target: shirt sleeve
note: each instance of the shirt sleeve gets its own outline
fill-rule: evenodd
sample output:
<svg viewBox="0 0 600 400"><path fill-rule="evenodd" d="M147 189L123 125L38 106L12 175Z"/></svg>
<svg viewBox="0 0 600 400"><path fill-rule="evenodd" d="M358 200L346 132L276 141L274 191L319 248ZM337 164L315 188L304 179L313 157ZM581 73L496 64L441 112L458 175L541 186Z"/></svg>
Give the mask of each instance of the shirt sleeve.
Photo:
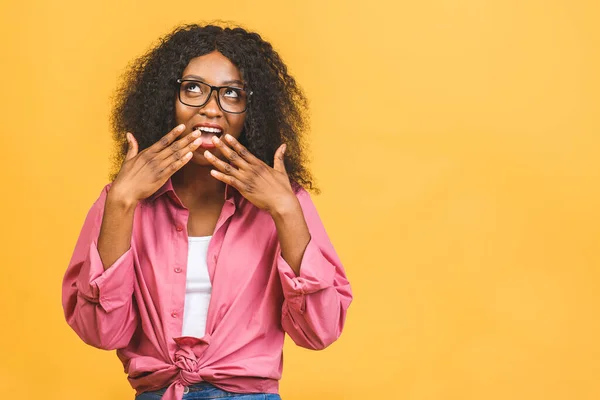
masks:
<svg viewBox="0 0 600 400"><path fill-rule="evenodd" d="M109 183L104 189L89 211L79 236L71 259L63 279L62 290L62 303L66 321L84 342L98 348L110 350L126 347L137 327L138 317L133 300L133 292L135 277L131 247L105 271L99 255L97 245L106 198L110 185Z"/></svg>
<svg viewBox="0 0 600 400"><path fill-rule="evenodd" d="M301 263L299 277L281 255L281 248L277 249L276 262L283 289L284 299L282 314L282 325L284 329L297 345L312 349L324 349L340 337L345 322L347 310L352 300L351 288L340 260L331 243L308 192L302 189L297 194L310 234L311 238L305 250Z"/></svg>

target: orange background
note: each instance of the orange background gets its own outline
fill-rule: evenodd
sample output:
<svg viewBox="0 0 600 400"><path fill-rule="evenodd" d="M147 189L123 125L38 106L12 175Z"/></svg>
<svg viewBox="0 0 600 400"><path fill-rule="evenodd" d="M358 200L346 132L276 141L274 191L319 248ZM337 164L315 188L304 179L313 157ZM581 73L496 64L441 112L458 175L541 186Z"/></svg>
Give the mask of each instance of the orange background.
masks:
<svg viewBox="0 0 600 400"><path fill-rule="evenodd" d="M222 19L236 21L258 32L275 45L310 98L312 113L312 168L324 193L314 199L353 285L355 297L342 338L322 353L299 349L287 340L282 394L284 399L400 399L404 400L465 399L600 399L599 245L600 231L600 116L599 2L544 0L317 1L283 2L274 0L214 2L184 1L4 1L0 18L1 37L0 106L3 121L0 164L2 173L0 279L1 333L0 388L5 399L134 399L116 355L86 346L64 322L60 300L61 280L86 213L107 180L111 147L108 121L110 97L126 64L179 23Z"/></svg>

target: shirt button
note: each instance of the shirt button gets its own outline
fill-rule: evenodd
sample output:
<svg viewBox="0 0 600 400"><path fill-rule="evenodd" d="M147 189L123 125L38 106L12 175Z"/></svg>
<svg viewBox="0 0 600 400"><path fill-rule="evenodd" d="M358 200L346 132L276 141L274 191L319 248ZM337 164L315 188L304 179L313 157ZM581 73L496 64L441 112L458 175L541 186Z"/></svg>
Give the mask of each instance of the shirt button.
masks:
<svg viewBox="0 0 600 400"><path fill-rule="evenodd" d="M171 316L174 318L177 318L178 316L179 315L175 312L172 312Z"/></svg>
<svg viewBox="0 0 600 400"><path fill-rule="evenodd" d="M177 226L176 229L179 233L180 232L184 229L180 226Z"/></svg>
<svg viewBox="0 0 600 400"><path fill-rule="evenodd" d="M177 273L183 272L182 271L182 269L178 267L173 270Z"/></svg>

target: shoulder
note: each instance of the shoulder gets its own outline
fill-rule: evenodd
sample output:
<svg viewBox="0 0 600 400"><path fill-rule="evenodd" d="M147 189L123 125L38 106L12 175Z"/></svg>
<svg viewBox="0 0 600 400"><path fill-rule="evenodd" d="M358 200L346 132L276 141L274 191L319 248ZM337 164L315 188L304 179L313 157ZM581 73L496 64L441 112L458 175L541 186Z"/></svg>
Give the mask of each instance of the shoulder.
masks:
<svg viewBox="0 0 600 400"><path fill-rule="evenodd" d="M315 206L312 195L307 189L300 185L295 182L292 186L297 199L301 207L305 214L317 214L316 206Z"/></svg>
<svg viewBox="0 0 600 400"><path fill-rule="evenodd" d="M92 205L91 209L99 211L101 213L103 212L108 195L108 194L113 183L112 181L103 186L99 194L98 194L96 199Z"/></svg>
<svg viewBox="0 0 600 400"><path fill-rule="evenodd" d="M310 200L311 198L311 194L301 185L295 181L291 181L292 190L293 190L295 194L298 199L306 199Z"/></svg>
<svg viewBox="0 0 600 400"><path fill-rule="evenodd" d="M112 186L112 182L109 182L104 186L98 195L93 205L93 207L103 207L107 197L109 191L111 186Z"/></svg>

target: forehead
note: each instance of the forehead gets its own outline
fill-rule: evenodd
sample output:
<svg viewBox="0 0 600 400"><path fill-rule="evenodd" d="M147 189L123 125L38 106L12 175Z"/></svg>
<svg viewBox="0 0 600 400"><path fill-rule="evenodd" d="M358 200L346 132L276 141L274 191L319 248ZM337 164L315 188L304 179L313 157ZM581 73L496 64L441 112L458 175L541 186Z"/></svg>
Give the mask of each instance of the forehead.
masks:
<svg viewBox="0 0 600 400"><path fill-rule="evenodd" d="M201 78L208 83L215 85L219 85L225 82L237 80L242 80L241 74L238 68L226 57L216 50L214 52L198 57L191 59L189 63L183 71L183 78L190 78L190 74L197 78Z"/></svg>

